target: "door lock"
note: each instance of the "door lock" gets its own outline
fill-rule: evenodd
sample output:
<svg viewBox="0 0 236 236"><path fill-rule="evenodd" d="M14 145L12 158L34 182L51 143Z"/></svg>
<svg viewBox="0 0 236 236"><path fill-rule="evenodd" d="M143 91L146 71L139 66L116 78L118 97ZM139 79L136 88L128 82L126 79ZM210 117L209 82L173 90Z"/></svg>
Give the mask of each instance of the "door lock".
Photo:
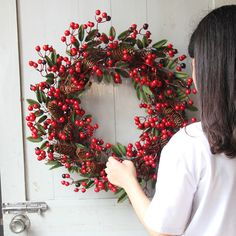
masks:
<svg viewBox="0 0 236 236"><path fill-rule="evenodd" d="M17 214L34 213L38 213L40 214L48 209L48 205L44 202L21 202L17 203L4 203L2 204L2 208L3 214Z"/></svg>

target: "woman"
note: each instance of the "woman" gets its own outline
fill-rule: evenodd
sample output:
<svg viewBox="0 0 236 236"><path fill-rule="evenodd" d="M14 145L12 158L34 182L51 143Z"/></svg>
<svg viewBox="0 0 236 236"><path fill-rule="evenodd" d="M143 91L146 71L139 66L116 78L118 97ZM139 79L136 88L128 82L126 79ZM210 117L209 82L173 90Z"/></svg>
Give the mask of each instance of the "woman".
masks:
<svg viewBox="0 0 236 236"><path fill-rule="evenodd" d="M189 236L232 236L236 235L236 130L236 4L215 9L203 18L192 35L189 46L189 53L192 59L194 85L198 88L201 121L190 125L176 133L162 151L156 187L156 192L152 201L147 198L141 188L136 178L136 171L131 161L120 162L111 157L107 163L106 171L110 182L125 189L134 208L141 222L145 225L152 236L184 235Z"/></svg>

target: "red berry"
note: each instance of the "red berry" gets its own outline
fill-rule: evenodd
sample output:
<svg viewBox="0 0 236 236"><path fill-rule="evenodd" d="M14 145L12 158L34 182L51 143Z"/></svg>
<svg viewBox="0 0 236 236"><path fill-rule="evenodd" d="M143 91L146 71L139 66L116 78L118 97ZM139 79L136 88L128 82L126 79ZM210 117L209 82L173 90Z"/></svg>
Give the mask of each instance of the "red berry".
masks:
<svg viewBox="0 0 236 236"><path fill-rule="evenodd" d="M70 168L71 166L71 164L67 162L66 161L65 166L66 168Z"/></svg>
<svg viewBox="0 0 236 236"><path fill-rule="evenodd" d="M131 27L133 30L136 30L137 26L136 24L132 24Z"/></svg>
<svg viewBox="0 0 236 236"><path fill-rule="evenodd" d="M96 13L95 11L96 15L100 15L101 13L101 11L100 10L96 10Z"/></svg>
<svg viewBox="0 0 236 236"><path fill-rule="evenodd" d="M107 13L105 12L103 12L102 15L103 18L106 18L107 17Z"/></svg>
<svg viewBox="0 0 236 236"><path fill-rule="evenodd" d="M68 30L67 29L64 33L65 36L69 36L70 35L70 31Z"/></svg>
<svg viewBox="0 0 236 236"><path fill-rule="evenodd" d="M43 48L44 52L45 51L49 50L49 46L48 45L44 45Z"/></svg>
<svg viewBox="0 0 236 236"><path fill-rule="evenodd" d="M59 120L60 124L61 123L65 122L65 118L64 117L60 117Z"/></svg>
<svg viewBox="0 0 236 236"><path fill-rule="evenodd" d="M39 52L41 50L40 46L36 46L35 49L35 50Z"/></svg>

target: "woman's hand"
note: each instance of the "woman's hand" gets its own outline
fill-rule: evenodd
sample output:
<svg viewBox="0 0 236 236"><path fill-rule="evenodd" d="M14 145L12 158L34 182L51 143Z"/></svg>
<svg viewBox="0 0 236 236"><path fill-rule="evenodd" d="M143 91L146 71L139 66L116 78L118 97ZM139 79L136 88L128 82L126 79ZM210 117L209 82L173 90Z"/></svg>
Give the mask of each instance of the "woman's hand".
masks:
<svg viewBox="0 0 236 236"><path fill-rule="evenodd" d="M132 161L126 160L125 160L122 162L121 162L117 160L113 157L109 157L107 164L106 162L107 169L106 167L105 171L107 174L108 180L113 184L117 186L121 187L125 189L127 188L127 184L133 181L134 180L136 180L136 170L134 165Z"/></svg>

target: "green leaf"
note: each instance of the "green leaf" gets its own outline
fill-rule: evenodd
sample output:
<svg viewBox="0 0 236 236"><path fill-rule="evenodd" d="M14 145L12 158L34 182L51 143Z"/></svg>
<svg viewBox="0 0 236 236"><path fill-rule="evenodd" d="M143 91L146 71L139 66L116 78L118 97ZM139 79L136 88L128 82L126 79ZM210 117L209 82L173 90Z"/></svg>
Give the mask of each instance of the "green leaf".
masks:
<svg viewBox="0 0 236 236"><path fill-rule="evenodd" d="M122 154L118 147L116 145L112 145L111 148L114 153L119 157L122 157Z"/></svg>
<svg viewBox="0 0 236 236"><path fill-rule="evenodd" d="M142 41L143 47L145 48L149 45L148 38L147 39L146 35L144 35Z"/></svg>
<svg viewBox="0 0 236 236"><path fill-rule="evenodd" d="M159 136L159 132L156 128L152 128L151 131L152 132L154 136Z"/></svg>
<svg viewBox="0 0 236 236"><path fill-rule="evenodd" d="M136 39L130 38L126 38L122 43L123 45L134 46L136 43Z"/></svg>
<svg viewBox="0 0 236 236"><path fill-rule="evenodd" d="M53 52L51 54L51 60L54 65L57 63L57 57L58 57L55 50L53 50Z"/></svg>
<svg viewBox="0 0 236 236"><path fill-rule="evenodd" d="M40 91L40 95L42 99L42 100L45 104L47 102L47 98L44 92L42 91Z"/></svg>
<svg viewBox="0 0 236 236"><path fill-rule="evenodd" d="M47 63L49 66L50 67L52 67L54 64L51 59L47 56L45 56Z"/></svg>
<svg viewBox="0 0 236 236"><path fill-rule="evenodd" d="M173 60L171 59L170 59L168 64L168 68L172 70L174 69L178 60L178 58L177 58Z"/></svg>
<svg viewBox="0 0 236 236"><path fill-rule="evenodd" d="M143 44L141 40L139 38L138 40L137 38L136 43L139 49L143 49Z"/></svg>
<svg viewBox="0 0 236 236"><path fill-rule="evenodd" d="M39 117L44 114L44 111L42 110L38 110L34 113L36 117Z"/></svg>
<svg viewBox="0 0 236 236"><path fill-rule="evenodd" d="M80 35L78 37L80 41L83 41L84 37L84 30L83 25L80 25L78 32L79 30L78 34Z"/></svg>
<svg viewBox="0 0 236 236"><path fill-rule="evenodd" d="M115 28L112 26L111 25L109 32L109 36L111 36L115 38L116 34Z"/></svg>
<svg viewBox="0 0 236 236"><path fill-rule="evenodd" d="M66 54L69 56L71 56L70 50L66 50Z"/></svg>
<svg viewBox="0 0 236 236"><path fill-rule="evenodd" d="M153 96L153 94L149 87L145 85L143 85L142 88L145 93L149 95Z"/></svg>
<svg viewBox="0 0 236 236"><path fill-rule="evenodd" d="M112 76L106 71L104 71L103 78L106 82L110 83L112 79Z"/></svg>
<svg viewBox="0 0 236 236"><path fill-rule="evenodd" d="M114 194L116 195L124 192L124 189L123 188L119 188L118 191L117 190Z"/></svg>
<svg viewBox="0 0 236 236"><path fill-rule="evenodd" d="M117 143L117 146L119 150L122 154L124 156L126 156L126 147L119 143Z"/></svg>
<svg viewBox="0 0 236 236"><path fill-rule="evenodd" d="M55 78L53 73L50 73L46 75L47 80L45 81L50 85L54 84L54 78Z"/></svg>
<svg viewBox="0 0 236 236"><path fill-rule="evenodd" d="M174 72L175 77L178 78L182 79L187 78L188 78L188 74L184 72Z"/></svg>
<svg viewBox="0 0 236 236"><path fill-rule="evenodd" d="M118 199L118 203L121 203L127 199L128 199L128 196L126 192L124 192Z"/></svg>
<svg viewBox="0 0 236 236"><path fill-rule="evenodd" d="M49 160L44 164L47 165L54 165L59 162L56 160Z"/></svg>
<svg viewBox="0 0 236 236"><path fill-rule="evenodd" d="M40 104L36 101L32 99L26 99L26 100L30 106L31 105L38 104L38 105Z"/></svg>
<svg viewBox="0 0 236 236"><path fill-rule="evenodd" d="M27 137L27 141L28 140L31 142L37 143L42 141L44 139L41 137L35 138L31 137Z"/></svg>
<svg viewBox="0 0 236 236"><path fill-rule="evenodd" d="M87 189L88 189L94 186L95 185L94 181L91 180L87 183L86 188Z"/></svg>
<svg viewBox="0 0 236 236"><path fill-rule="evenodd" d="M183 91L179 88L177 88L176 93L177 91L178 97L181 101L189 99L188 98L188 97L184 91Z"/></svg>
<svg viewBox="0 0 236 236"><path fill-rule="evenodd" d="M123 77L125 78L129 78L130 77L128 72L126 70L118 68L116 68L115 71Z"/></svg>
<svg viewBox="0 0 236 236"><path fill-rule="evenodd" d="M129 64L125 62L121 61L118 61L115 65L117 66L115 67L124 68L128 68L129 66Z"/></svg>
<svg viewBox="0 0 236 236"><path fill-rule="evenodd" d="M199 110L198 109L198 108L192 105L188 105L187 103L186 108L189 110L194 112Z"/></svg>
<svg viewBox="0 0 236 236"><path fill-rule="evenodd" d="M77 48L81 47L80 46L80 45L79 41L75 38L75 42L72 44Z"/></svg>
<svg viewBox="0 0 236 236"><path fill-rule="evenodd" d="M96 40L92 41L91 41L87 43L88 47L89 50L91 48L92 49L97 46L101 44L101 41L98 40L94 41Z"/></svg>
<svg viewBox="0 0 236 236"><path fill-rule="evenodd" d="M36 92L36 96L39 103L42 103L42 100L39 88L37 88Z"/></svg>
<svg viewBox="0 0 236 236"><path fill-rule="evenodd" d="M76 142L76 147L79 148L85 148L85 146L81 144L77 143Z"/></svg>
<svg viewBox="0 0 236 236"><path fill-rule="evenodd" d="M44 150L46 147L46 145L48 141L45 141L45 143L44 141L40 147L41 150Z"/></svg>
<svg viewBox="0 0 236 236"><path fill-rule="evenodd" d="M56 163L56 164L49 168L51 169L48 170L51 170L64 166L59 162Z"/></svg>
<svg viewBox="0 0 236 236"><path fill-rule="evenodd" d="M158 49L164 46L167 42L167 41L168 40L164 39L160 41L159 41L156 43L152 45L152 47Z"/></svg>
<svg viewBox="0 0 236 236"><path fill-rule="evenodd" d="M46 132L42 125L38 123L39 124L36 124L37 127L40 132L45 135L46 133Z"/></svg>
<svg viewBox="0 0 236 236"><path fill-rule="evenodd" d="M137 96L137 97L140 101L141 98L140 89L138 86L136 90Z"/></svg>
<svg viewBox="0 0 236 236"><path fill-rule="evenodd" d="M47 116L45 115L41 117L40 117L38 121L36 122L41 123L46 120Z"/></svg>
<svg viewBox="0 0 236 236"><path fill-rule="evenodd" d="M90 31L86 37L85 40L87 42L95 38L98 31L97 29L94 29Z"/></svg>
<svg viewBox="0 0 236 236"><path fill-rule="evenodd" d="M118 39L123 41L124 39L130 35L130 31L128 30L125 31L119 34Z"/></svg>
<svg viewBox="0 0 236 236"><path fill-rule="evenodd" d="M142 91L144 90L140 90L140 100L144 101L146 103L150 102L149 101L149 100L145 92Z"/></svg>

